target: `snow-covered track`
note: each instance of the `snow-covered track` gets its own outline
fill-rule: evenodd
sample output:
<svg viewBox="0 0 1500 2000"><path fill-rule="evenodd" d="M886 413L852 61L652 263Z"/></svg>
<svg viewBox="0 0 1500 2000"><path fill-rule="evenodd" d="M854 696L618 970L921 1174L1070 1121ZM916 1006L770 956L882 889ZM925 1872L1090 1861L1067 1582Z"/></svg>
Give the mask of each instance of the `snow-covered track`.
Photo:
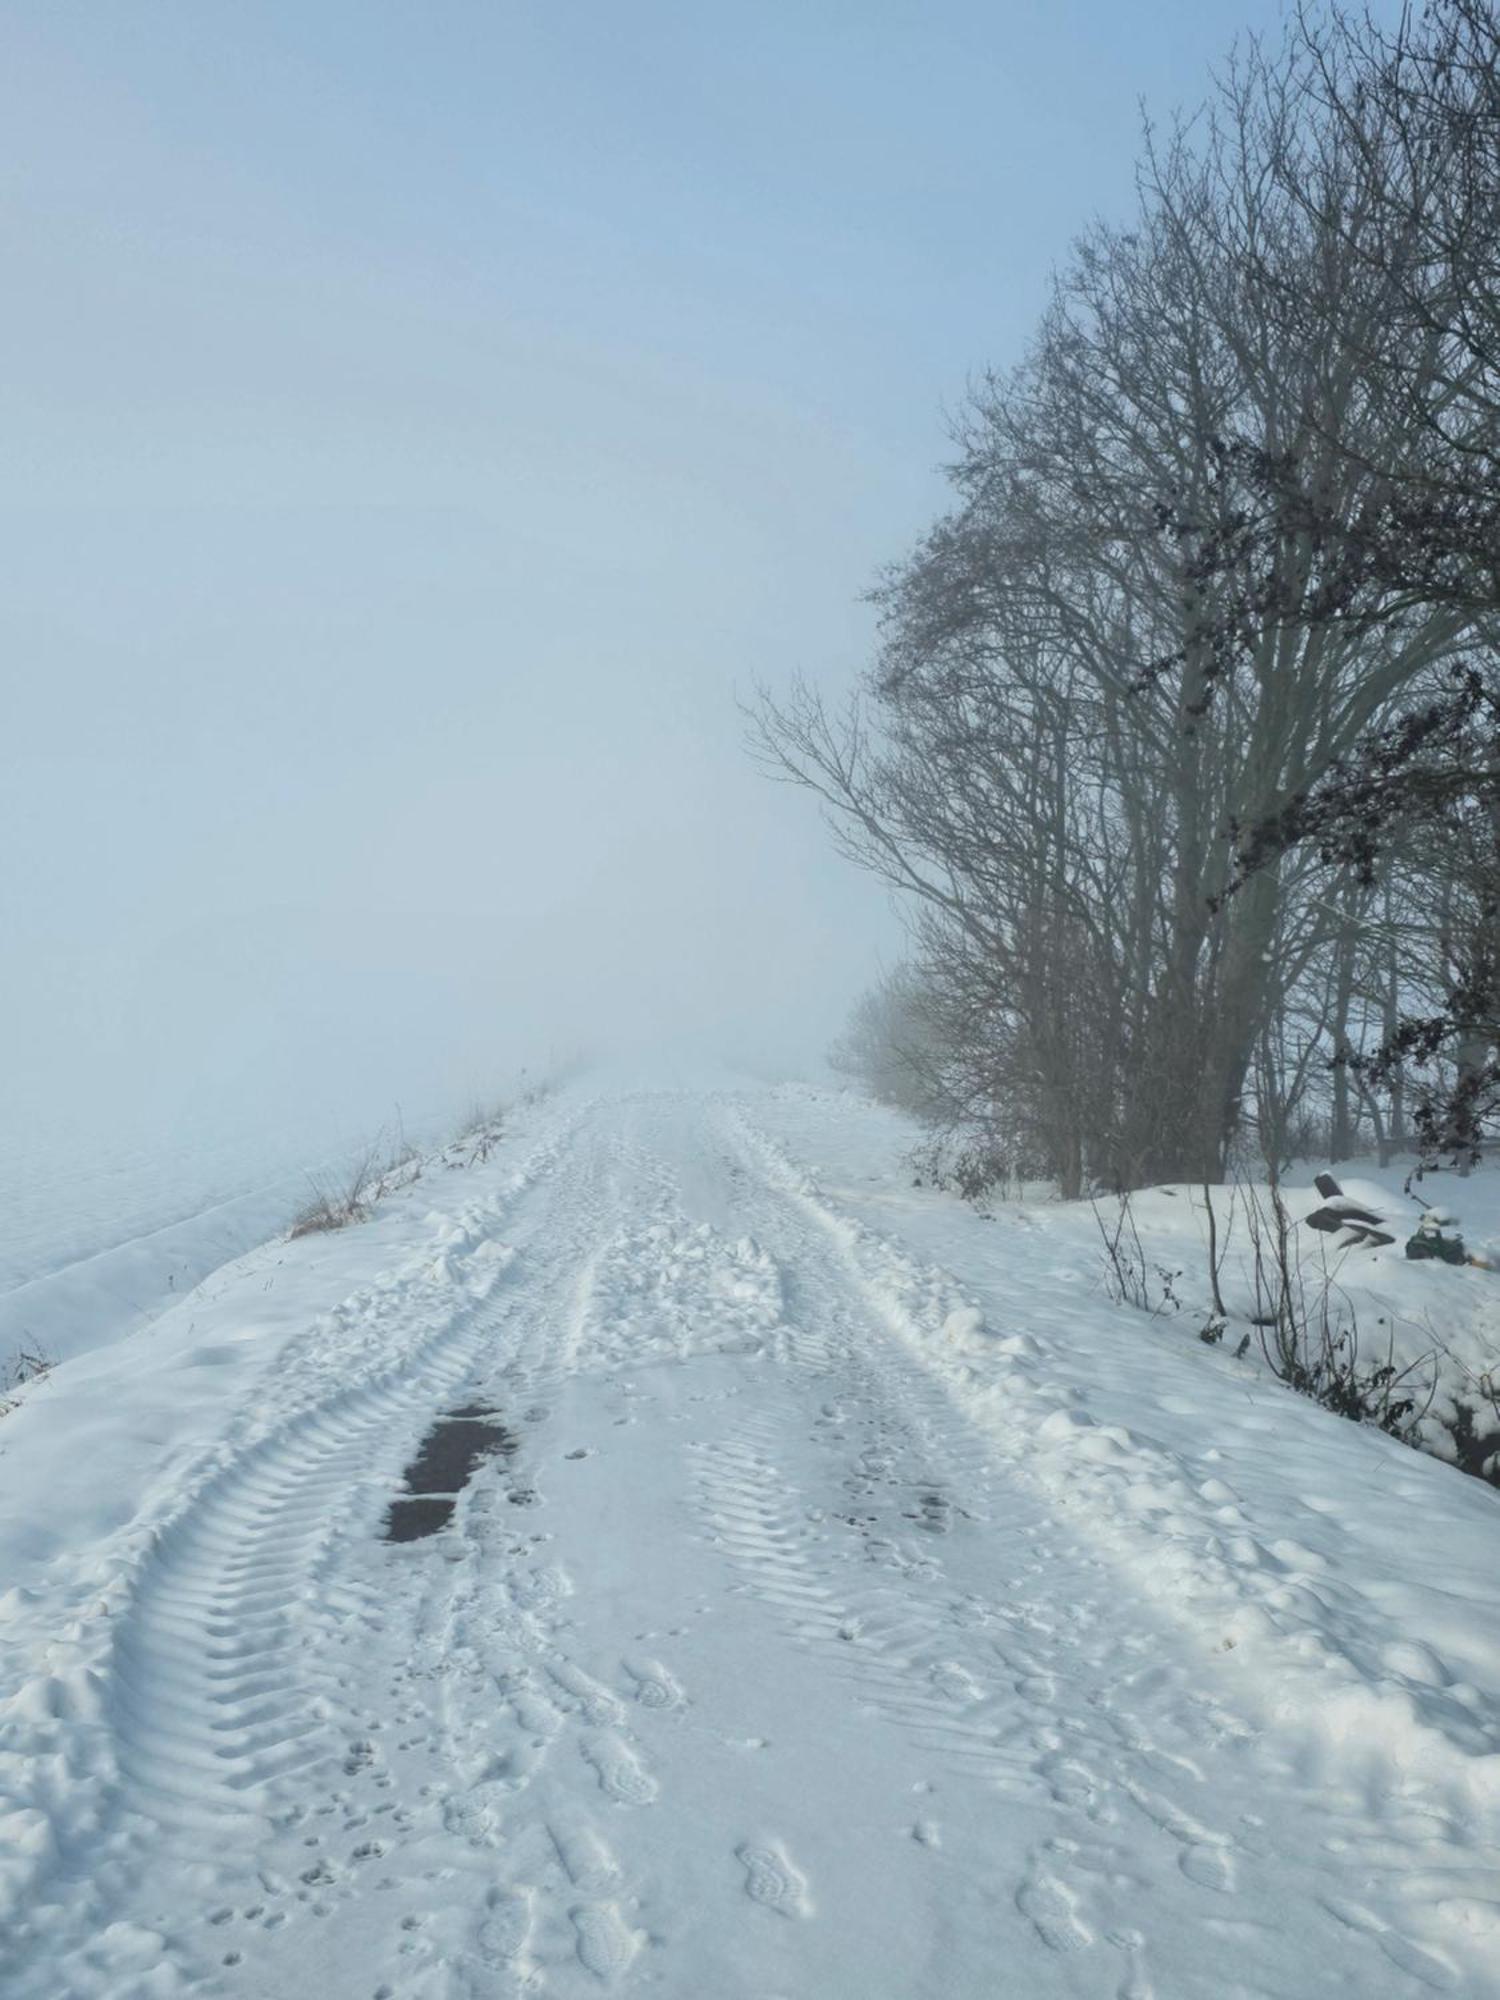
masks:
<svg viewBox="0 0 1500 2000"><path fill-rule="evenodd" d="M332 1759L337 1747L328 1734L330 1661L319 1658L316 1635L331 1614L318 1589L339 1536L371 1527L370 1495L393 1489L412 1432L465 1377L501 1322L495 1312L475 1309L412 1363L305 1412L226 1467L158 1539L116 1639L113 1682L123 1805L168 1826L221 1826L262 1815L266 1782Z"/></svg>
<svg viewBox="0 0 1500 2000"><path fill-rule="evenodd" d="M0 1989L11 2000L253 2000L311 1990L335 2000L573 2000L602 1993L869 1994L873 2000L970 2000L1002 1983L1037 2000L1288 2000L1315 1992L1391 2000L1480 1993L1463 1937L1484 1935L1489 1834L1431 1787L1373 1805L1356 1760L1318 1768L1238 1699L1218 1654L1127 1587L1103 1540L1028 1469L1030 1455L974 1390L975 1317L958 1282L845 1215L729 1100L653 1092L586 1106L526 1182L465 1203L419 1249L313 1320L183 1473L169 1504L129 1529L129 1585L114 1598L98 1707L112 1785L43 1869ZM396 1546L382 1538L386 1505L435 1417L472 1403L505 1432L436 1535Z"/></svg>

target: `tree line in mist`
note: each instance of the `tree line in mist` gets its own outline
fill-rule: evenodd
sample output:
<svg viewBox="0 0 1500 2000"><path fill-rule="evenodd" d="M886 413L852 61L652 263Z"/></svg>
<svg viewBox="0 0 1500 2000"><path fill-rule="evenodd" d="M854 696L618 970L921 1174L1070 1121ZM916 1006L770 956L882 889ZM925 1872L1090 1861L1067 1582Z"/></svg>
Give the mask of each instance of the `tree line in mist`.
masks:
<svg viewBox="0 0 1500 2000"><path fill-rule="evenodd" d="M879 584L884 640L852 706L835 712L806 684L758 706L756 744L775 772L819 794L845 852L899 890L911 914L910 958L858 1008L840 1055L878 1093L926 1122L942 1169L973 1190L1008 1174L1053 1177L1063 1190L1223 1178L1234 1155L1257 1151L1274 1169L1312 1151L1337 1160L1369 1145L1474 1156L1500 1088L1500 681L1493 642L1500 603L1500 22L1490 0L1441 0L1392 32L1330 13L1303 13L1281 46L1237 51L1198 116L1145 136L1134 219L1091 228L1071 250L1023 362L972 390L955 431L954 507Z"/></svg>

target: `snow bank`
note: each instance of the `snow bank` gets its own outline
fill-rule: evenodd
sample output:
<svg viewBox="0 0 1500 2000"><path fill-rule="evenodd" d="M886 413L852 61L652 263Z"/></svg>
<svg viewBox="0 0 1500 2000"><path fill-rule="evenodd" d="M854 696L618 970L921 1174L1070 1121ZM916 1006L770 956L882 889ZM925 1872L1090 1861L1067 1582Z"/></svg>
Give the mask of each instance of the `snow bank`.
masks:
<svg viewBox="0 0 1500 2000"><path fill-rule="evenodd" d="M315 1184L341 1185L360 1159L389 1156L408 1137L429 1155L439 1148L453 1118L419 1120L409 1134L395 1126L375 1137L330 1145L326 1126L267 1134L216 1135L212 1140L167 1146L60 1143L36 1156L17 1150L0 1161L0 1390L5 1387L8 1364L21 1352L60 1362L134 1333L162 1314L217 1270L285 1231Z"/></svg>
<svg viewBox="0 0 1500 2000"><path fill-rule="evenodd" d="M1061 1208L1000 1208L987 1220L945 1196L913 1188L902 1158L911 1133L897 1118L844 1095L797 1088L754 1105L766 1165L833 1237L892 1330L941 1377L954 1399L993 1434L1047 1496L1128 1573L1129 1584L1178 1616L1272 1722L1292 1731L1302 1758L1344 1765L1359 1745L1383 1783L1443 1782L1488 1812L1500 1806L1500 1493L1374 1431L1334 1416L1232 1355L1100 1295L1098 1244ZM1146 1200L1146 1228L1163 1241L1168 1192ZM1380 1285L1400 1287L1399 1248L1376 1267ZM1493 1285L1486 1273L1446 1272L1460 1287Z"/></svg>

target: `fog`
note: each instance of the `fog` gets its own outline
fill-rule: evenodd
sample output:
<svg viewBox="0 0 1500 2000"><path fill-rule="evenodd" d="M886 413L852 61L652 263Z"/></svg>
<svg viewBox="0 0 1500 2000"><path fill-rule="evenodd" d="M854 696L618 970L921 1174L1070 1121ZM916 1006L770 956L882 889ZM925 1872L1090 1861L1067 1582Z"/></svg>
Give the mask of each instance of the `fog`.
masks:
<svg viewBox="0 0 1500 2000"><path fill-rule="evenodd" d="M862 594L942 506L945 417L975 370L1016 358L1060 246L1091 214L1123 203L1143 93L1158 107L1192 95L1236 28L1273 8L936 5L659 5L138 4L114 9L26 0L9 8L0 86L7 210L4 418L3 1035L1 1107L14 1135L128 1122L164 1130L462 1101L560 1053L664 1051L776 1070L811 1070L861 987L900 952L900 926L879 888L840 862L807 799L766 782L746 758L738 699L800 671L836 690L870 656L875 622Z"/></svg>

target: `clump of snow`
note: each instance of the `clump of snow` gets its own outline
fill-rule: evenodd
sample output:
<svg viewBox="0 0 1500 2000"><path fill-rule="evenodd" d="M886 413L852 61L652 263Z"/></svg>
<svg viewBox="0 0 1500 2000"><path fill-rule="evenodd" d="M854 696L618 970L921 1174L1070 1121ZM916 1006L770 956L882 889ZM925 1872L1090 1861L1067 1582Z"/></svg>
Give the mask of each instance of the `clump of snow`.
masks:
<svg viewBox="0 0 1500 2000"><path fill-rule="evenodd" d="M946 1340L957 1347L970 1346L982 1340L985 1331L982 1313L975 1307L966 1305L955 1308L948 1313L943 1323L942 1331Z"/></svg>

